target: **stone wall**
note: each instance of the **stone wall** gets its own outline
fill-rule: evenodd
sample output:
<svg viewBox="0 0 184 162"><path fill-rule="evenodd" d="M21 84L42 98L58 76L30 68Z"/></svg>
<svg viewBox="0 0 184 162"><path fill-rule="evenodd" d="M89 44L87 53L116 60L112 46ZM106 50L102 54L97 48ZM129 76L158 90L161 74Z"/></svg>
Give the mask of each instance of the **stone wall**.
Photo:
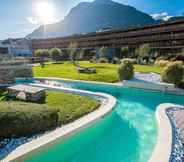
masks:
<svg viewBox="0 0 184 162"><path fill-rule="evenodd" d="M15 78L22 77L33 77L32 67L31 69L31 67L27 67L25 66L21 68L14 69L14 76Z"/></svg>
<svg viewBox="0 0 184 162"><path fill-rule="evenodd" d="M2 59L0 59L0 84L10 84L15 82L15 78L18 77L31 77L33 76L32 69L32 68L26 60L16 60L15 58L11 58L7 59L7 57Z"/></svg>
<svg viewBox="0 0 184 162"><path fill-rule="evenodd" d="M13 69L7 69L3 68L5 69L0 68L0 84L9 84L14 82L15 81L13 73L14 73Z"/></svg>

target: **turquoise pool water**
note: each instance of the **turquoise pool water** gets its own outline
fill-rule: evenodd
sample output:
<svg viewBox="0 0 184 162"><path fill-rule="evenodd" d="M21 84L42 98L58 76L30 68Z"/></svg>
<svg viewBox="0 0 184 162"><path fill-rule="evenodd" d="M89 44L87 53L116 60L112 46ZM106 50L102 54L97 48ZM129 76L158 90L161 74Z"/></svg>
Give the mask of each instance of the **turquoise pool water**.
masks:
<svg viewBox="0 0 184 162"><path fill-rule="evenodd" d="M25 157L23 161L26 162L147 162L153 150L156 141L157 133L157 129L155 115L155 110L156 106L162 103L168 103L184 104L184 97L182 96L171 95L158 92L154 92L130 88L124 88L102 85L82 83L66 82L62 82L64 87L70 87L72 88L88 90L96 92L104 92L112 95L117 98L118 102L113 112L108 115L101 120L89 127L77 133L66 139L60 139L54 144L50 146Z"/></svg>

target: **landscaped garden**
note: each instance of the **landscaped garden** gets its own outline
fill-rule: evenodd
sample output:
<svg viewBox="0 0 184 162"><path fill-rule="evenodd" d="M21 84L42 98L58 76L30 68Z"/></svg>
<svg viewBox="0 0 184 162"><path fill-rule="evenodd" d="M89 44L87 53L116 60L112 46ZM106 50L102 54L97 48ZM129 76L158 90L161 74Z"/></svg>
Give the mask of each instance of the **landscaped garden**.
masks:
<svg viewBox="0 0 184 162"><path fill-rule="evenodd" d="M137 74L154 72L148 77L148 81L149 83L153 75L159 76L158 82L162 81L167 83L171 83L178 87L183 87L184 83L182 80L184 76L184 71L183 62L175 60L166 61L161 59L154 60L154 62L150 56L145 55L145 53L151 53L147 50L148 46L141 47L136 53L140 53L143 55L133 58L118 58L114 56L111 59L107 53L107 49L104 47L100 49L100 55L96 54L95 58L88 61L81 61L82 59L80 55L84 53L82 51L76 52L76 44L73 44L69 47L70 51L68 59L60 59L61 50L56 48L48 50L45 49L37 51L36 55L39 59L39 63L33 64L33 73L34 77L53 77L74 79L79 80L96 81L112 83L127 80L136 79ZM5 156L6 154L6 146L9 147L9 143L11 146L11 141L15 142L14 146L7 150L11 151L15 147L19 146L19 143L23 144L26 141L20 142L22 137L26 137L28 141L30 136L34 138L34 134L36 137L41 133L46 133L44 132L71 122L95 110L100 106L100 102L88 97L55 91L47 91L46 99L44 94L44 102L35 103L29 99L33 98L32 94L37 95L35 94L40 94L40 89L34 92L26 91L25 85L21 85L24 89L17 94L15 92L14 86L8 87L8 93L9 97L7 97L7 89L0 89L0 129L1 127L0 137L2 145L5 149ZM144 107L140 107L141 113L136 122L141 124L140 119L142 120L142 114L146 114L150 111L146 111ZM121 94L122 89L114 89L119 92L117 97L121 103L125 104L124 109L126 110L126 103L123 103L124 99L121 101L119 94ZM150 96L150 94L143 94L146 92L141 92L140 96L145 98ZM122 98L130 97L132 93L128 89L128 93ZM144 105L144 98L140 98L139 102L143 104L139 105ZM15 99L10 99L12 92L16 96ZM148 132L147 137L151 137L149 133L153 134L152 132ZM104 86L99 92L104 92ZM127 113L130 114L128 111L133 111L129 107ZM134 103L134 96L130 104ZM149 108L153 102L151 98ZM134 112L137 110L137 106L135 106ZM130 117L127 121L133 121ZM153 116L152 111L150 112L150 116ZM107 92L111 94L111 89ZM129 140L131 141L137 137L135 137ZM159 101L156 105L163 102ZM141 130L145 127L140 126ZM91 90L97 92L93 88ZM18 138L18 142L14 141ZM140 95L135 93L138 97ZM149 149L151 153L152 148ZM120 148L116 151L122 150ZM7 138L10 142L6 141ZM122 127L122 122L120 122L120 123ZM21 99L26 101L19 100ZM154 125L152 125L153 129Z"/></svg>
<svg viewBox="0 0 184 162"><path fill-rule="evenodd" d="M114 82L118 82L119 80L118 73L117 73L119 65L118 64L102 63L91 63L87 61L81 61L80 64L81 66L86 67L92 67L96 68L97 72L98 73L90 74L83 74L81 73L79 74L74 64L68 61L60 64L46 64L44 68L42 68L39 66L37 66L33 67L34 76L37 77L53 77L66 78L79 80L96 81L113 83ZM138 72L143 72L147 73L149 72L162 73L164 67L145 65L140 65L136 64L138 65L134 65L135 71Z"/></svg>
<svg viewBox="0 0 184 162"><path fill-rule="evenodd" d="M54 48L49 50L45 49L35 51L35 56L40 59L40 66L34 66L33 71L35 77L53 77L74 79L79 80L96 81L113 83L122 80L131 80L134 76L134 72L147 73L156 73L161 75L160 80L169 83L173 83L179 87L183 87L183 82L184 78L183 71L183 58L184 50L180 53L174 55L162 56L158 56L158 53L151 49L150 44L144 44L139 47L131 54L129 47L122 47L118 53L112 53L112 51L106 47L102 47L97 51L93 53L93 57L87 61L79 61L84 59L84 49L77 49L78 45L75 43L71 43L68 48L67 56L67 60L71 60L69 61L63 60L62 58L64 54L60 49ZM132 64L132 75L126 79L120 79L121 75L126 75L129 71L129 65ZM49 60L49 59L55 62L45 62L45 60ZM127 61L123 62L124 60L128 60L128 66L125 65ZM172 74L176 74L179 76L178 78ZM120 68L123 68L122 72L120 72Z"/></svg>
<svg viewBox="0 0 184 162"><path fill-rule="evenodd" d="M100 104L99 102L89 97L73 94L60 92L50 91L47 92L45 103L40 104L20 101L14 100L12 101L7 98L6 93L6 89L0 89L0 129L1 127L0 136L1 139L9 137L16 137L28 135L35 133L39 133L56 127L73 121L90 112L98 108Z"/></svg>

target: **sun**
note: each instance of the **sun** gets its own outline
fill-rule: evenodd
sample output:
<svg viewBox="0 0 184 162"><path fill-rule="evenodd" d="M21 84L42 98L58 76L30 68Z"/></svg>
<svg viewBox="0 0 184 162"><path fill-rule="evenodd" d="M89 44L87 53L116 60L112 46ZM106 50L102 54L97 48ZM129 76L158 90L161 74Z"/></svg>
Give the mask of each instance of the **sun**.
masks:
<svg viewBox="0 0 184 162"><path fill-rule="evenodd" d="M49 24L54 22L56 18L56 10L54 4L47 2L39 2L35 4L35 12L36 16L41 24Z"/></svg>

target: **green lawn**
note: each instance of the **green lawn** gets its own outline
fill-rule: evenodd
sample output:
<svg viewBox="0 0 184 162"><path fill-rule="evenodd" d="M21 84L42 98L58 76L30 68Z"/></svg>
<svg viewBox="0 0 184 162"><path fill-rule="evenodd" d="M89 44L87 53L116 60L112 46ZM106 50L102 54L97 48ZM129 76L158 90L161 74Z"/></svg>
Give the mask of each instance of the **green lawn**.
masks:
<svg viewBox="0 0 184 162"><path fill-rule="evenodd" d="M140 72L146 73L153 72L161 74L163 70L163 67L155 66L141 65L134 65L135 69L135 71Z"/></svg>
<svg viewBox="0 0 184 162"><path fill-rule="evenodd" d="M100 103L97 101L89 97L79 95L75 94L66 93L62 92L48 91L47 94L46 100L44 104L35 104L35 106L37 105L41 105L50 107L51 108L58 109L61 123L67 123L76 119L94 110L99 107ZM1 103L6 102L13 102L11 101L7 101L6 97L5 96L6 90L4 89L0 89L0 101ZM13 101L17 106L22 103L27 103L28 105L31 104L31 103L19 101Z"/></svg>
<svg viewBox="0 0 184 162"><path fill-rule="evenodd" d="M80 62L80 65L86 67L92 67L96 68L97 72L96 74L79 74L77 71L75 66L69 62L65 62L62 64L49 64L44 67L45 68L37 67L33 67L34 76L37 77L54 77L65 78L81 80L94 81L107 82L111 83L119 81L117 71L119 65L112 64L106 63L90 63L86 61L82 61L84 62ZM154 66L139 65L135 65L135 71L142 72L153 72L160 73L162 72L162 68Z"/></svg>
<svg viewBox="0 0 184 162"><path fill-rule="evenodd" d="M8 138L14 135L18 137L24 136L36 133L41 133L56 127L73 121L83 116L88 113L92 112L100 106L100 102L88 97L75 94L66 93L53 91L48 91L45 103L40 104L28 102L14 100L12 101L7 99L5 95L6 91L5 89L0 89L0 129L1 127L0 135L0 139Z"/></svg>
<svg viewBox="0 0 184 162"><path fill-rule="evenodd" d="M5 98L6 89L4 88L0 88L0 102L4 100Z"/></svg>
<svg viewBox="0 0 184 162"><path fill-rule="evenodd" d="M61 123L67 123L72 121L98 108L100 104L101 103L89 97L74 94L59 92L48 92L46 100L46 103L49 107L56 108L59 110L59 115Z"/></svg>

